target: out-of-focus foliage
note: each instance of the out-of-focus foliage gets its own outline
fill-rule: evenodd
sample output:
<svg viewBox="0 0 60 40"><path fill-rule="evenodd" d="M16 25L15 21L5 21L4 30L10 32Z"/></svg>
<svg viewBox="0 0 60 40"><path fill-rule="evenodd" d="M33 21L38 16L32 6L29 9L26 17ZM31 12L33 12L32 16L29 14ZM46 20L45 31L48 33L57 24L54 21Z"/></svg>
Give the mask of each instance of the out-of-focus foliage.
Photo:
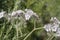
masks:
<svg viewBox="0 0 60 40"><path fill-rule="evenodd" d="M13 8L14 4L14 0L0 0L0 11L3 10L7 11L11 11Z"/></svg>
<svg viewBox="0 0 60 40"><path fill-rule="evenodd" d="M28 23L24 24L26 22L23 19L16 19L16 20L12 20L12 23L7 21L6 19L3 18L2 19L0 19L0 38L1 40L23 40L26 37L27 34L34 29L33 29L35 25L37 28L43 26L44 24L46 24L50 22L50 17L53 17L53 16L57 17L58 19L60 19L60 0L0 0L0 11L1 11L3 10L7 12L12 12L12 11L20 10L20 9L23 10L27 8L27 9L31 9L39 15L40 20L36 20L36 19L32 18L29 21L26 21ZM40 40L45 40L47 38L48 38L47 35L46 35L45 30L42 29L42 30L38 30L32 33L32 35L29 36L26 40L35 40L36 39L36 40L39 40L39 37L40 37ZM17 24L19 24L20 23L20 25L18 27ZM41 36L42 36L42 39L41 39ZM45 33L45 35L43 35ZM41 35L41 34L43 34ZM21 20L22 20L22 21ZM41 20L41 21L40 21ZM43 35L43 36L42 35Z"/></svg>

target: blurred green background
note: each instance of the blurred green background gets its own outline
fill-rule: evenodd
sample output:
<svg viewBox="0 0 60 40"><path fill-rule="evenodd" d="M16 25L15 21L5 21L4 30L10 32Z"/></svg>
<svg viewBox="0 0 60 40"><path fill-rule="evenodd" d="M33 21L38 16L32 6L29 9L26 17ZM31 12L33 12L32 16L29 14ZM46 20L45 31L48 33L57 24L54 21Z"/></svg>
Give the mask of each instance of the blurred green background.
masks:
<svg viewBox="0 0 60 40"><path fill-rule="evenodd" d="M45 24L50 22L50 19L51 17L57 17L60 20L60 0L0 0L0 13L3 10L3 11L6 11L8 14L9 12L16 11L16 10L25 10L25 9L31 9L39 15L39 18L41 18L42 21L40 22L35 23L36 24L36 27L40 27L43 26ZM30 31L33 30L34 22L36 21L32 18L29 21L27 21L27 24L24 24L24 20L23 19L17 19L17 20L14 20L14 22L8 22L5 18L0 19L0 40L23 40L26 37L26 34L28 34ZM38 31L36 31L30 36L26 40L47 40L45 38L47 38L46 34L44 30L38 30ZM15 27L15 25L19 24L18 22L20 22L20 24L19 27ZM23 35L22 37L19 36ZM24 28L26 26L27 28ZM45 35L42 34L45 33ZM41 36L41 33L43 36ZM54 40L56 40L55 38ZM37 39L34 38L37 38ZM41 38L42 37L42 39ZM25 36L24 35L25 35ZM40 35L40 36L39 35ZM39 39L40 38L40 39ZM43 38L44 38L44 39Z"/></svg>

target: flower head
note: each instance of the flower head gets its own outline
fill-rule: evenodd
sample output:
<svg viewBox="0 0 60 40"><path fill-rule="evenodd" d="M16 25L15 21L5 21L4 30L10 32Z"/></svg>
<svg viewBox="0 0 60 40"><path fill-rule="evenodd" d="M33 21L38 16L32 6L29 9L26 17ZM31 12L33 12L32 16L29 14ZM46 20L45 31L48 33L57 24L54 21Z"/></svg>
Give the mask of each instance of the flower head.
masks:
<svg viewBox="0 0 60 40"><path fill-rule="evenodd" d="M25 13L23 12L25 11L19 10L15 11L13 11L11 15L12 16L17 16Z"/></svg>
<svg viewBox="0 0 60 40"><path fill-rule="evenodd" d="M19 16L19 14L23 14L26 13L22 10L17 10L16 12Z"/></svg>
<svg viewBox="0 0 60 40"><path fill-rule="evenodd" d="M44 24L44 29L48 32L56 32L59 26L59 24L53 23L54 24L50 23L45 25Z"/></svg>
<svg viewBox="0 0 60 40"><path fill-rule="evenodd" d="M37 17L39 16L30 9L25 9L25 13L26 11L25 15L25 19L28 20L33 16Z"/></svg>
<svg viewBox="0 0 60 40"><path fill-rule="evenodd" d="M53 32L54 34L53 35L57 37L57 36L60 37L60 32L59 21L56 17L52 17L51 20L53 23L51 23L44 25L44 29L49 33L49 32Z"/></svg>

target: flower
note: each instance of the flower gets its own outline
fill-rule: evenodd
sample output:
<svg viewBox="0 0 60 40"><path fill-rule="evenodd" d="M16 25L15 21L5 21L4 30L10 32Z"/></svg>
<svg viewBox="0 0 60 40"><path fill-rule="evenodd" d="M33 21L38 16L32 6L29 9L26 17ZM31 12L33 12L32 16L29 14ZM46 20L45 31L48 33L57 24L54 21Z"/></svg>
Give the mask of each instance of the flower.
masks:
<svg viewBox="0 0 60 40"><path fill-rule="evenodd" d="M49 24L45 24L47 25L44 25L44 29L48 32L52 31L51 30L51 26L53 25Z"/></svg>
<svg viewBox="0 0 60 40"><path fill-rule="evenodd" d="M12 16L19 16L17 15L21 16L19 15L24 14L24 11L20 10L16 10L18 11L13 11L11 15Z"/></svg>
<svg viewBox="0 0 60 40"><path fill-rule="evenodd" d="M25 19L28 20L29 20L31 16L29 14L25 14Z"/></svg>
<svg viewBox="0 0 60 40"><path fill-rule="evenodd" d="M16 12L14 10L11 15L12 16L16 16Z"/></svg>
<svg viewBox="0 0 60 40"><path fill-rule="evenodd" d="M32 15L33 15L33 11L30 9L25 9L25 13L26 11L25 15L25 19L28 20L29 20Z"/></svg>
<svg viewBox="0 0 60 40"><path fill-rule="evenodd" d="M60 25L59 21L60 22L56 17L52 17L50 21L51 21L53 22L45 25L44 24L44 29L48 32L46 33L53 32L54 34L53 35L57 37L60 37L60 30L59 23Z"/></svg>
<svg viewBox="0 0 60 40"><path fill-rule="evenodd" d="M3 12L0 12L0 18L4 17L5 11L1 11Z"/></svg>
<svg viewBox="0 0 60 40"><path fill-rule="evenodd" d="M17 10L16 12L18 15L26 13L22 10Z"/></svg>
<svg viewBox="0 0 60 40"><path fill-rule="evenodd" d="M44 29L48 32L56 32L58 27L60 26L58 24L54 24L53 22L53 24L49 23L49 24L44 25Z"/></svg>
<svg viewBox="0 0 60 40"><path fill-rule="evenodd" d="M51 30L53 31L51 32L56 32L58 27L60 26L57 24L52 24Z"/></svg>
<svg viewBox="0 0 60 40"><path fill-rule="evenodd" d="M25 9L25 13L26 11L25 15L25 19L28 20L33 16L37 17L39 16L30 9Z"/></svg>

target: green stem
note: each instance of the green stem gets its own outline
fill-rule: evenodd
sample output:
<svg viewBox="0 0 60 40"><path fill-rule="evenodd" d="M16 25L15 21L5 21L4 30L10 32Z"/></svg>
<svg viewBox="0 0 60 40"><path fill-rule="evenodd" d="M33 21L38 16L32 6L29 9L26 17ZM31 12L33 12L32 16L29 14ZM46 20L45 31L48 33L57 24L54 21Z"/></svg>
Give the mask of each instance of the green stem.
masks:
<svg viewBox="0 0 60 40"><path fill-rule="evenodd" d="M23 40L26 40L34 31L39 30L44 28L42 27L38 28L36 28L31 31Z"/></svg>

